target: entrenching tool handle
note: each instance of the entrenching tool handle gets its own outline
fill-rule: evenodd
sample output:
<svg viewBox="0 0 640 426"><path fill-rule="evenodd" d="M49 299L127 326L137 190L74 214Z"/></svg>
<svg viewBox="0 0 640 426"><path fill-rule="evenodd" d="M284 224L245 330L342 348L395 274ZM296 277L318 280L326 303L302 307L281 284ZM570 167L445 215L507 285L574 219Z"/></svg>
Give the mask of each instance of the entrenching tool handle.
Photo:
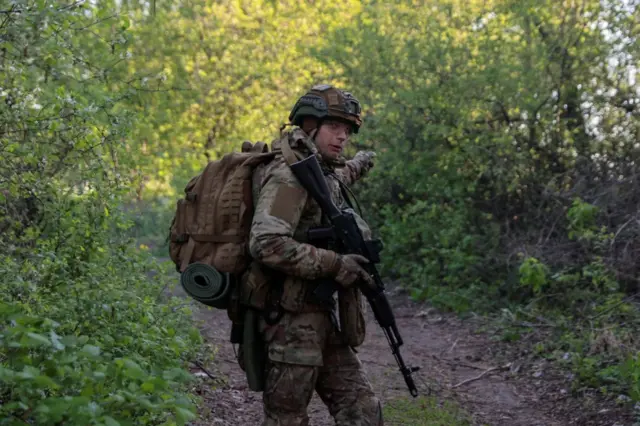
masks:
<svg viewBox="0 0 640 426"><path fill-rule="evenodd" d="M245 314L243 336L243 358L246 376L249 387L252 391L260 392L264 390L265 379L264 375L265 365L265 357L264 346L258 330L258 323L259 313L253 309L247 309Z"/></svg>

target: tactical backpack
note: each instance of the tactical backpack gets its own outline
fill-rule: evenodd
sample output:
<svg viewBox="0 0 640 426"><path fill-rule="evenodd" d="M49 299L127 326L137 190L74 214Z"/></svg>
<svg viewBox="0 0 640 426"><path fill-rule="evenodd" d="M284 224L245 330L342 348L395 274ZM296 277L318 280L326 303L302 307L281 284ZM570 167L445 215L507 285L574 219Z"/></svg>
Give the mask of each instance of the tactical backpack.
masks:
<svg viewBox="0 0 640 426"><path fill-rule="evenodd" d="M254 145L246 140L242 145L241 152L232 152L224 155L221 159L209 162L202 172L190 180L184 190L185 196L177 202L176 212L170 227L169 244L170 257L175 264L178 271L183 272L190 264L198 262L211 266L221 273L240 274L247 268L250 262L250 255L248 249L248 240L253 213L253 207L251 180L253 172L258 165L268 162L275 156L264 142L258 142Z"/></svg>

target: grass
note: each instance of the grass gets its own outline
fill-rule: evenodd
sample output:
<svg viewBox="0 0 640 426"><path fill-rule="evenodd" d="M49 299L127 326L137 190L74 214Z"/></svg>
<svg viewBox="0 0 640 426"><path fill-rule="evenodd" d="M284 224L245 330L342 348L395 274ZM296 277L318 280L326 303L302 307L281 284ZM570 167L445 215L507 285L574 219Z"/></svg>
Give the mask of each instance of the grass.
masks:
<svg viewBox="0 0 640 426"><path fill-rule="evenodd" d="M410 426L471 426L472 422L470 416L454 403L447 401L440 401L434 397L421 397L416 399L402 398L395 399L386 403L384 409L384 417L385 425Z"/></svg>

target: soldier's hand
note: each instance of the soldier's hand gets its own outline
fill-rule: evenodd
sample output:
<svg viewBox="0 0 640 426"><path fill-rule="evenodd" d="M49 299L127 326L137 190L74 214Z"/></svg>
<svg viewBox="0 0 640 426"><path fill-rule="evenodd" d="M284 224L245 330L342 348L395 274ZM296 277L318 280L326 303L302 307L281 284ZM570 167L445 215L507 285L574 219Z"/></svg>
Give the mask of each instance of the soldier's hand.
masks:
<svg viewBox="0 0 640 426"><path fill-rule="evenodd" d="M374 165L374 160L376 153L372 151L358 151L354 157L354 160L359 161L362 165L365 173L369 171Z"/></svg>
<svg viewBox="0 0 640 426"><path fill-rule="evenodd" d="M355 254L347 254L345 255L339 255L338 259L339 265L339 269L335 279L340 285L347 288L352 286L359 280L363 280L372 287L375 287L375 283L371 277L361 265L362 264L369 263L368 259L363 256Z"/></svg>

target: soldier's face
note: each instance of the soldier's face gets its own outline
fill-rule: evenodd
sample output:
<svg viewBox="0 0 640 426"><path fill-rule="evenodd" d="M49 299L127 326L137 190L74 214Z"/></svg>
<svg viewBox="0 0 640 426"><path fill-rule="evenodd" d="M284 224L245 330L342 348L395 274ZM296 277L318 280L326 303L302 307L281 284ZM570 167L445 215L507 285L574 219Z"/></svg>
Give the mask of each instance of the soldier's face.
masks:
<svg viewBox="0 0 640 426"><path fill-rule="evenodd" d="M316 135L315 140L318 150L323 157L330 160L336 159L342 152L347 144L352 132L352 127L345 123L339 121L327 120L323 122Z"/></svg>

